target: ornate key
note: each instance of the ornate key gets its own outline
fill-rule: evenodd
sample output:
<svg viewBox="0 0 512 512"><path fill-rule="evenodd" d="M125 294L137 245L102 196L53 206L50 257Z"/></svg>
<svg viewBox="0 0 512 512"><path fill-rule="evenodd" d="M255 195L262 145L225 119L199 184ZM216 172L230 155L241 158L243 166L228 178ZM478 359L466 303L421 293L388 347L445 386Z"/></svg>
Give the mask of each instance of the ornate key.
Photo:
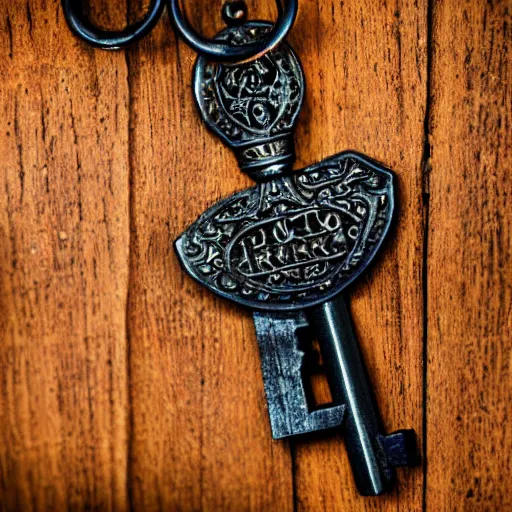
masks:
<svg viewBox="0 0 512 512"><path fill-rule="evenodd" d="M192 48L201 54L195 66L194 88L196 100L205 123L236 153L240 168L258 183L255 187L235 194L209 209L176 241L176 250L185 269L193 278L217 294L254 310L254 320L262 361L262 369L273 437L277 439L343 426L349 458L359 491L366 495L379 495L391 487L394 466L413 464L416 450L413 430L382 435L347 308L341 294L366 268L378 251L389 229L394 210L392 173L363 155L352 152L341 153L305 169L292 173L294 158L293 127L303 102L304 78L299 60L288 44L281 43L293 24L298 11L298 0L276 0L279 15L275 26L264 22L245 22L248 11L243 1L235 0L224 4L223 16L229 27L218 35L215 41L204 39L192 29L181 10L179 0L168 0L169 10L174 28ZM159 19L164 7L164 0L153 0L144 19L118 32L105 31L91 24L83 15L80 1L62 0L64 14L72 31L80 38L100 48L117 49L128 45L146 35ZM314 337L321 347L333 399L331 406L319 408L309 400L304 378L305 354ZM204 56L212 57L214 61L239 62L232 64L212 64Z"/></svg>
<svg viewBox="0 0 512 512"><path fill-rule="evenodd" d="M394 210L393 175L377 163L362 155L352 152L338 154L300 171L291 172L294 159L293 127L303 101L304 77L298 58L288 44L283 43L248 64L215 64L200 56L194 71L194 93L200 112L210 129L235 151L241 169L257 182L256 186L237 193L210 208L176 241L176 249L183 267L196 280L217 294L254 310L254 318L273 437L278 438L343 426L349 457L358 489L363 495L379 495L390 488L395 466L412 464L415 453L413 430L384 435L379 432L379 423L348 312L342 293L367 267L378 251L389 229ZM309 401L303 377L304 359L304 340L318 339L333 399L332 405L316 409ZM216 37L235 46L259 41L273 26L263 22L250 22L237 26L232 25Z"/></svg>

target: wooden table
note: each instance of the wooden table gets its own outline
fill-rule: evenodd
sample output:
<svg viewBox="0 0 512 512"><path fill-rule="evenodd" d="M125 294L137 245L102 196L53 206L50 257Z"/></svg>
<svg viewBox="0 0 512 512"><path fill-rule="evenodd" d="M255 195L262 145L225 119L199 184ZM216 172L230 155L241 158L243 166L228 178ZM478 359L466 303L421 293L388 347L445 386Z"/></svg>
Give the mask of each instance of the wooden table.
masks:
<svg viewBox="0 0 512 512"><path fill-rule="evenodd" d="M363 151L397 171L400 208L396 233L377 264L355 286L351 308L386 429L415 428L423 455L421 467L399 471L398 487L389 496L373 499L359 497L355 490L341 437L291 442L271 441L254 330L250 314L207 293L181 272L172 245L175 238L208 206L251 182L238 171L233 155L203 127L193 105L190 83L194 55L171 31L167 15L150 37L129 51L115 53L93 50L70 35L58 0L19 0L0 4L0 187L0 509L28 511L94 510L237 511L504 511L512 509L511 463L512 193L511 154L511 1L492 0L301 1L298 19L290 38L304 65L309 90L296 135L299 165L306 165L347 148ZM210 36L221 27L220 1L186 2L195 25ZM124 4L94 1L92 18L110 28L124 25ZM275 7L271 0L249 3L255 17L272 19ZM131 1L131 16L142 12L138 2Z"/></svg>

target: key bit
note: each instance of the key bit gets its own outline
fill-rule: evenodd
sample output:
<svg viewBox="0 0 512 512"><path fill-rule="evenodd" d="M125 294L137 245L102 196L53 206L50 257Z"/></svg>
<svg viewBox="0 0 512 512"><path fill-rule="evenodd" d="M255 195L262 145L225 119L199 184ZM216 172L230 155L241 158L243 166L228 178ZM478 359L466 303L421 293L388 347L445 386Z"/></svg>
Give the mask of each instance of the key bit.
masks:
<svg viewBox="0 0 512 512"><path fill-rule="evenodd" d="M298 58L288 44L282 44L251 63L226 65L207 62L202 56L197 61L194 74L194 88L197 105L208 127L234 150L241 169L257 182L256 186L237 193L211 207L176 240L176 250L183 267L193 278L216 294L253 310L273 438L278 438L335 428L343 428L349 458L359 492L366 495L379 495L391 488L395 466L413 464L415 457L414 432L405 430L386 435L379 431L379 420L342 293L368 266L379 250L390 228L394 210L393 174L376 162L356 152L341 153L293 173L294 151L293 127L303 101L304 77ZM333 399L333 404L320 408L309 404L303 377L305 353L300 341L305 334L317 336ZM217 37L232 44L244 44L265 36L273 25L261 22L248 22L222 31Z"/></svg>
<svg viewBox="0 0 512 512"><path fill-rule="evenodd" d="M295 435L338 427L342 424L346 408L343 401L338 405L313 410L308 402L301 371L304 364L304 353L300 349L299 331L308 329L309 325L305 315L301 312L289 313L264 314L255 312L253 317L260 347L261 363L273 437L279 439Z"/></svg>

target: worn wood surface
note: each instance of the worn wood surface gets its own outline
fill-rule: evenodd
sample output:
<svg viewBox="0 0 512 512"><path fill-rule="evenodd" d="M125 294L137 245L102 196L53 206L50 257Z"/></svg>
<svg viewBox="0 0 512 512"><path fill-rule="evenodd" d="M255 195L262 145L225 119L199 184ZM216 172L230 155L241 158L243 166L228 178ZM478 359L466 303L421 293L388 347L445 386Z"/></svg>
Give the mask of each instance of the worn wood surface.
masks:
<svg viewBox="0 0 512 512"><path fill-rule="evenodd" d="M512 434L511 418L512 390L511 362L512 358L512 232L511 119L512 107L510 43L512 6L510 2L464 2L458 8L441 2L433 7L432 97L429 123L431 158L427 272L428 276L428 337L425 348L428 357L426 386L427 408L427 504L440 510L512 510L512 495L508 477L511 468Z"/></svg>
<svg viewBox="0 0 512 512"><path fill-rule="evenodd" d="M122 508L127 500L128 395L126 325L126 300L128 289L129 223L128 83L125 56L95 52L69 37L57 2L1 2L1 27L0 88L1 122L0 297L0 505L5 510L60 510L87 507Z"/></svg>
<svg viewBox="0 0 512 512"><path fill-rule="evenodd" d="M296 134L299 167L348 148L364 152L396 170L399 192L399 216L395 232L377 264L353 288L351 309L386 429L413 428L417 431L424 462L418 467L399 471L397 489L386 498L360 498L355 491L341 436L289 442L271 440L251 315L207 293L181 273L171 242L210 204L250 184L227 149L204 129L195 111L189 83L195 54L175 38L166 15L150 38L127 52L97 52L73 38L66 27L58 0L0 1L0 190L0 510L332 511L389 510L411 511L510 510L512 432L508 418L512 396L510 370L512 321L510 79L510 1L458 0L303 2L290 40L303 62L309 90ZM221 27L219 1L186 3L193 24L210 36ZM100 0L92 2L92 17L109 28L124 24L127 6ZM249 2L255 17L271 19L276 11L271 0ZM137 0L128 3L129 17L141 11Z"/></svg>

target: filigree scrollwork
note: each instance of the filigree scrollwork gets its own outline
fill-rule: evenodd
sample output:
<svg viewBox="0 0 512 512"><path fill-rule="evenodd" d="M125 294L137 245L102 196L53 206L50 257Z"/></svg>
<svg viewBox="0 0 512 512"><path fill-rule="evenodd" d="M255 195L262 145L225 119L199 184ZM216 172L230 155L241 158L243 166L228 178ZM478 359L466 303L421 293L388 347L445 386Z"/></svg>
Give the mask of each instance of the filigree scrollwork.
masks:
<svg viewBox="0 0 512 512"><path fill-rule="evenodd" d="M371 261L381 244L389 228L393 211L393 186L391 173L358 154L345 152L294 174L276 179L236 194L217 204L200 217L177 241L177 250L183 265L192 276L218 294L243 304L260 309L297 310L319 303L338 293L358 276Z"/></svg>
<svg viewBox="0 0 512 512"><path fill-rule="evenodd" d="M243 169L285 162L291 165L294 156L292 130L303 100L304 86L304 77L299 61L290 46L283 44L250 63L230 65L207 62L204 58L198 59L195 70L195 97L201 113L207 125L231 147L235 149L240 165ZM261 38L270 30L271 24L260 22L253 22L241 26L228 28L218 36L218 40L225 40L233 44L241 44Z"/></svg>

